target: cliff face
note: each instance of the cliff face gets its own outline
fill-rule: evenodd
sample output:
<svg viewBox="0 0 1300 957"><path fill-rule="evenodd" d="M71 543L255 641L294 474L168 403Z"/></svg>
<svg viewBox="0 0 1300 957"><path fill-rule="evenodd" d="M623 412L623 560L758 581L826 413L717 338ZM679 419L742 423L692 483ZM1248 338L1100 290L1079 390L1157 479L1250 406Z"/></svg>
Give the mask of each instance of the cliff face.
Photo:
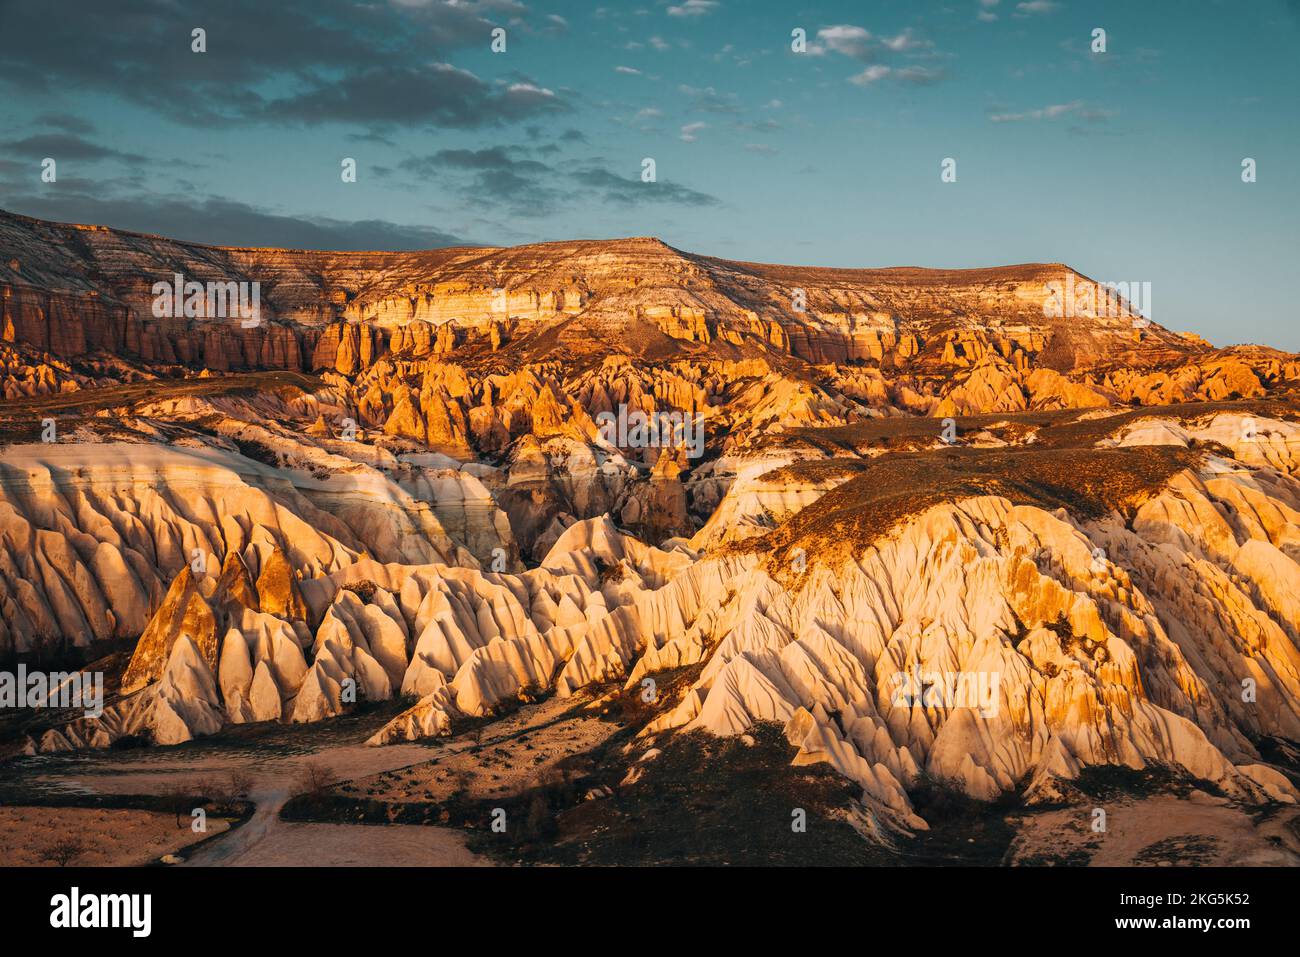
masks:
<svg viewBox="0 0 1300 957"><path fill-rule="evenodd" d="M617 678L627 696L662 674L664 695L642 705L640 734L660 739L682 728L736 736L760 722L780 722L798 764L826 762L856 784L886 830L924 828L913 795L936 779L988 800L1010 790L1057 801L1090 765L1169 766L1245 803L1292 803L1298 795L1261 742L1300 737L1300 417L1298 357L1259 347L1220 350L1086 299L1057 316L1047 299L1088 283L1062 264L971 270L833 270L738 263L683 253L651 238L405 253L337 253L205 247L96 227L63 226L0 214L0 657L129 644L131 659L103 716L45 728L32 748L102 747L134 734L168 745L250 721L318 721L404 694L418 701L373 735L375 745L450 733L530 696L594 694ZM246 326L238 315L155 315L153 283L258 283L260 321Z"/></svg>
<svg viewBox="0 0 1300 957"><path fill-rule="evenodd" d="M616 352L652 358L767 355L817 364L869 362L888 368L936 371L963 368L995 356L1018 368L1041 365L1065 372L1127 362L1151 365L1208 351L1202 343L1137 320L1124 302L1108 311L1103 303L1070 296L1071 316L1052 315L1051 293L1086 288L1090 280L1060 264L965 270L888 269L852 270L760 265L686 254L652 238L552 243L517 247L350 253L211 247L100 227L54 224L0 212L0 295L4 296L2 338L66 357L101 352L212 370L270 369L360 371L388 352L445 355L466 344L538 358L579 358ZM154 283L172 283L178 273L188 283L258 283L261 324L249 329L229 317L156 317Z"/></svg>

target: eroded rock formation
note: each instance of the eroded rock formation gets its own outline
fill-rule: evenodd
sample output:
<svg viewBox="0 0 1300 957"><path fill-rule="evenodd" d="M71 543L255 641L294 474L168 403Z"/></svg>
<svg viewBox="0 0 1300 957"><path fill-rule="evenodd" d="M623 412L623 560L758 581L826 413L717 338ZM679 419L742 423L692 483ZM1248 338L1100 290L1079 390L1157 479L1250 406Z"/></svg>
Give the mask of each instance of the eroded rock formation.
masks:
<svg viewBox="0 0 1300 957"><path fill-rule="evenodd" d="M103 713L46 729L38 748L104 747L131 735L170 745L249 722L323 722L367 701L415 700L372 736L374 746L447 734L523 699L654 689L660 676L690 674L653 702L643 737L689 729L736 736L762 720L781 723L798 763L825 762L856 783L879 819L904 830L925 827L910 796L927 782L944 781L981 800L1020 789L1032 800L1059 799L1087 767L1164 765L1246 803L1295 802L1295 787L1270 759L1267 741L1300 741L1300 442L1297 357L1260 347L1218 349L1120 310L1054 318L1043 304L1050 283L1087 281L1062 264L979 270L830 270L737 263L684 253L651 238L399 254L215 248L0 214L0 387L0 652L9 657L113 647L130 651L118 692ZM219 316L155 317L150 286L180 271L197 281L259 282L264 311L254 327Z"/></svg>

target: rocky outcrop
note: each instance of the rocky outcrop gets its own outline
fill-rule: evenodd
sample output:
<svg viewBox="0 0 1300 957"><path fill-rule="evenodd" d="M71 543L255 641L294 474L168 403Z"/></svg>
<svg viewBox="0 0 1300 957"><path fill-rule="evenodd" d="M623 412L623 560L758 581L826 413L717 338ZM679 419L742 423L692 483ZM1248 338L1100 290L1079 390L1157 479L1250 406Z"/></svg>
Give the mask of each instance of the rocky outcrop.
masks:
<svg viewBox="0 0 1300 957"><path fill-rule="evenodd" d="M526 354L557 347L575 357L610 351L639 355L778 354L813 364L872 362L891 369L960 370L994 357L1019 370L1041 365L1065 372L1137 359L1147 365L1208 352L1204 345L1142 320L1122 301L1109 311L1085 304L1080 315L1060 316L1049 307L1055 288L1093 288L1091 281L1059 263L972 270L879 269L837 270L738 263L680 252L653 238L539 244L511 249L449 249L410 253L345 253L199 246L95 226L63 225L0 212L0 286L4 302L3 338L69 358L98 351L220 371L258 368L329 369L352 377L384 355L443 356L467 347ZM259 284L259 323L250 329L224 315L160 319L154 314L155 282L171 283L179 273L185 282Z"/></svg>
<svg viewBox="0 0 1300 957"><path fill-rule="evenodd" d="M172 655L174 644L182 638L191 643L209 669L215 666L217 647L217 622L212 608L201 592L199 584L191 572L190 566L186 565L171 585L163 602L140 637L131 660L122 678L122 692L130 694L159 679Z"/></svg>
<svg viewBox="0 0 1300 957"><path fill-rule="evenodd" d="M247 722L319 722L402 695L415 701L369 739L374 746L448 733L534 697L651 688L642 734L742 734L759 722L780 722L800 764L826 763L862 788L863 800L885 826L924 828L911 796L934 780L987 800L1014 789L1037 801L1065 797L1085 767L1161 765L1247 803L1292 802L1298 797L1262 742L1300 738L1300 428L1291 388L1300 376L1296 357L1255 346L1218 350L1118 310L1057 317L1044 307L1045 286L1087 282L1059 263L980 270L829 270L737 263L684 253L651 238L411 253L334 253L204 247L94 227L63 226L0 214L0 387L0 655L109 643L133 652L106 711L45 732L41 750L108 746L129 736L171 745ZM179 270L198 281L259 282L265 313L248 328L220 316L154 317L149 289Z"/></svg>
<svg viewBox="0 0 1300 957"><path fill-rule="evenodd" d="M800 539L801 561L784 566L792 551L734 549L712 558L678 545L669 551L645 546L604 519L569 523L538 568L514 574L361 560L302 580L293 617L264 608L281 577L260 575L255 588L264 610L247 607L251 592L233 559L225 566L226 597L197 587L187 568L178 576L135 655L155 680L105 713L46 736L42 748L106 744L133 728L173 742L231 723L266 720L318 721L342 714L359 701L411 694L420 700L373 736L376 745L450 732L466 718L489 716L505 702L553 689L562 696L610 679L636 687L664 670L703 665L684 695L663 702L646 735L682 728L734 736L758 721L783 722L799 763L827 762L863 787L864 800L897 827L923 828L908 793L922 779L942 779L983 800L1026 785L1031 799L1055 799L1089 765L1168 766L1245 802L1296 801L1295 789L1261 757L1255 743L1265 737L1300 738L1300 635L1292 592L1300 580L1300 487L1278 451L1255 467L1232 468L1212 455L1200 471L1180 470L1127 515L1112 511L1079 519L1057 509L979 494L921 509L872 542L847 550ZM782 518L762 502L768 472L735 482L733 512ZM1200 433L1228 438L1236 427L1243 447L1278 433L1290 449L1286 423L1250 430L1215 418ZM223 634L216 656L203 648L217 629ZM1132 442L1137 432L1128 426L1109 441Z"/></svg>
<svg viewBox="0 0 1300 957"><path fill-rule="evenodd" d="M516 561L508 523L473 476L413 470L394 482L372 468L347 461L325 481L308 469L278 469L220 448L134 444L69 442L9 447L0 460L0 652L27 651L60 638L75 645L141 636L140 662L130 674L132 688L156 677L178 635L189 634L209 658L215 653L214 627L202 609L217 596L251 608L301 621L306 611L297 579L334 571L366 554L397 561L491 562L497 549L508 563Z"/></svg>

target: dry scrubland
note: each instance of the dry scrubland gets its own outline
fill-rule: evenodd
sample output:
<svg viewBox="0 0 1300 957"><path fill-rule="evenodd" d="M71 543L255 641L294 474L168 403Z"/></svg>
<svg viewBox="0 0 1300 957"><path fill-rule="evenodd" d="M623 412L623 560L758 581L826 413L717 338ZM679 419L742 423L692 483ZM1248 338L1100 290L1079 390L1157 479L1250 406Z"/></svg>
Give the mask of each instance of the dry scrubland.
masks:
<svg viewBox="0 0 1300 957"><path fill-rule="evenodd" d="M174 814L147 811L97 808L0 806L0 866L138 866L152 863L195 842L197 836L192 832L188 816L178 824ZM228 830L228 822L216 818L208 822L207 836L216 836Z"/></svg>

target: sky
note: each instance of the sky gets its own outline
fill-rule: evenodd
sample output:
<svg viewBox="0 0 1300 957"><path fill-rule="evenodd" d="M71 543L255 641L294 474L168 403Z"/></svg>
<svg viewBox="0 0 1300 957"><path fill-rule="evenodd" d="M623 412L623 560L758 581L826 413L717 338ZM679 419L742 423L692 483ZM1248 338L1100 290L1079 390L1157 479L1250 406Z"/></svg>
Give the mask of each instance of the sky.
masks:
<svg viewBox="0 0 1300 957"><path fill-rule="evenodd" d="M608 4L502 0L222 0L0 0L0 208L59 221L89 222L218 244L348 249L399 249L653 235L683 250L734 259L806 265L971 267L1061 261L1102 282L1150 282L1153 320L1222 345L1252 341L1300 351L1300 315L1293 294L1300 235L1300 0L1085 2L1074 0L985 0L812 3L727 0L638 0ZM955 160L955 181L941 180L944 159ZM343 160L355 160L355 182L344 182ZM55 160L54 183L41 178L46 158ZM1255 182L1241 179L1246 158L1254 160ZM641 179L645 159L654 160L654 182Z"/></svg>

